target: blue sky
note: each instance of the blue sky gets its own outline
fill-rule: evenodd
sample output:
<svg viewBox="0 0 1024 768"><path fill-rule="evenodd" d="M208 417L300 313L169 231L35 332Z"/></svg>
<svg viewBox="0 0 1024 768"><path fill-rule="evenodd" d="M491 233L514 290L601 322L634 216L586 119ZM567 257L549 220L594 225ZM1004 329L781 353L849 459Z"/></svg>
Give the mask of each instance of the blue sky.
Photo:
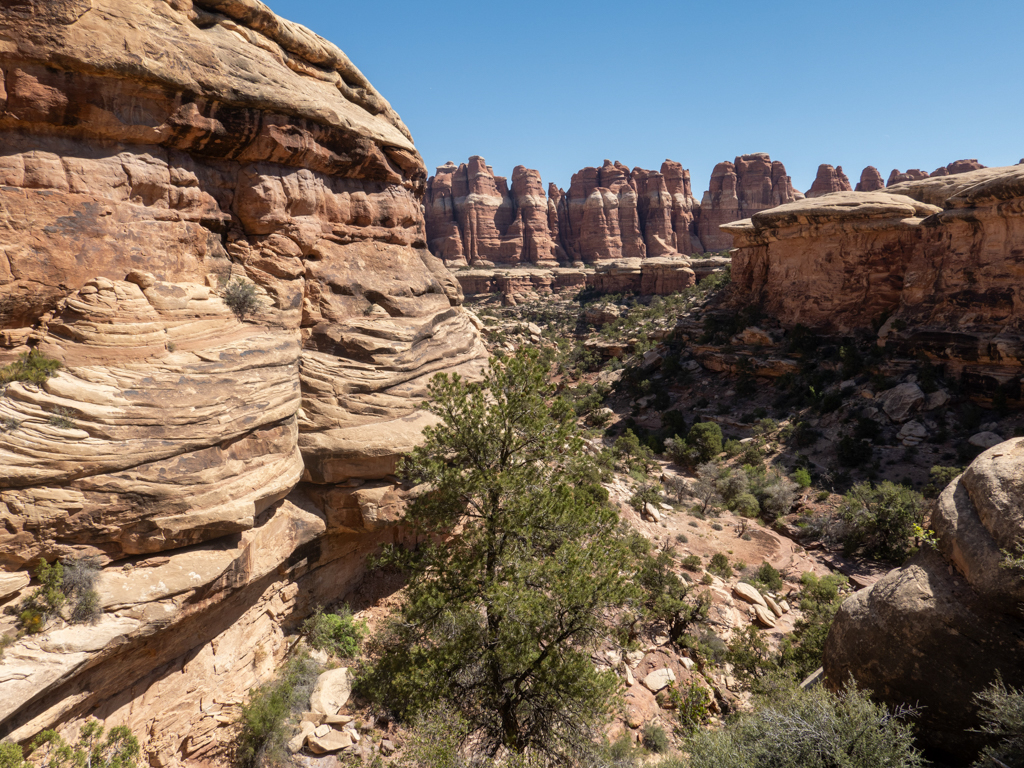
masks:
<svg viewBox="0 0 1024 768"><path fill-rule="evenodd" d="M544 181L567 187L573 171L608 159L655 169L668 157L691 169L695 194L700 198L715 163L749 152L765 152L784 162L798 189L808 190L819 163L841 165L854 183L865 165L876 165L885 178L894 167L931 169L970 156L989 166L1014 164L1024 157L1024 45L1024 2L1003 0L946 1L746 0L587 2L557 0L508 2L449 0L326 2L322 0L268 0L275 13L304 24L341 47L404 118L431 173L436 165L481 154L503 176L520 164L540 170Z"/></svg>

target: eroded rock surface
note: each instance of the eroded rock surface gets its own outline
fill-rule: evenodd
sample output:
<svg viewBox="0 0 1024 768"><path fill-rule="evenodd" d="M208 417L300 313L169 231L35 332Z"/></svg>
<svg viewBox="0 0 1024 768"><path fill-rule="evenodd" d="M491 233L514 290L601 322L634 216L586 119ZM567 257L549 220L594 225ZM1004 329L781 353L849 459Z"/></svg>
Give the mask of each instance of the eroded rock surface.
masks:
<svg viewBox="0 0 1024 768"><path fill-rule="evenodd" d="M1010 686L1024 685L1024 612L1024 583L1019 572L1002 567L1004 550L1015 548L1024 532L1024 438L1011 439L984 452L941 495L932 523L938 539L938 551L928 548L872 586L851 596L841 607L827 640L823 665L830 684L837 687L851 675L885 702L923 704L917 731L936 757L968 761L983 742L968 730L980 725L971 698L999 675Z"/></svg>
<svg viewBox="0 0 1024 768"><path fill-rule="evenodd" d="M25 741L40 730L95 716L133 727L151 764L165 766L218 753L246 690L272 673L286 646L284 637L314 606L338 599L358 581L367 552L399 536L405 493L394 477L397 458L419 440L426 381L439 370L476 375L486 360L476 319L464 311L458 282L428 250L420 201L427 176L406 127L341 50L302 27L277 17L255 0L198 0L184 4L96 0L86 3L28 3L5 8L0 24L0 209L5 223L0 262L0 366L33 348L63 366L42 384L15 382L0 391L0 603L15 607L30 588L27 573L38 559L98 556L102 615L95 625L52 625L11 645L0 662L0 733ZM229 285L251 284L258 306L243 320L232 310ZM524 209L522 247L548 216L546 201ZM540 181L526 176L522 196L536 196ZM14 618L3 615L0 631L11 630Z"/></svg>

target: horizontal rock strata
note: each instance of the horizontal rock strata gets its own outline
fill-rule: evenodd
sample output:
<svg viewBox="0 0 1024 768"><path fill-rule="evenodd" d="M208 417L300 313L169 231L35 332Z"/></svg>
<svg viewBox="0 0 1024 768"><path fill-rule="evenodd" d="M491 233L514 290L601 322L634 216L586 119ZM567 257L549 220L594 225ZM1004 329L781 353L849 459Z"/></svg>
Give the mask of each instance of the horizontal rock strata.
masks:
<svg viewBox="0 0 1024 768"><path fill-rule="evenodd" d="M58 621L8 647L0 663L0 734L24 741L48 726L71 726L90 715L129 725L140 738L148 762L162 766L224 754L239 702L251 686L268 678L287 647L284 638L314 606L338 600L359 580L367 552L398 537L406 492L394 476L398 457L417 443L426 420L419 408L430 376L442 370L476 376L487 360L476 318L463 310L460 285L428 249L421 200L427 176L406 127L341 50L304 28L275 16L255 0L196 0L187 4L96 0L11 5L0 19L0 206L5 224L0 273L0 367L33 349L62 366L43 383L13 382L0 391L0 607L14 608L34 587L28 575L39 558L97 557L101 615L94 625ZM523 208L523 247L540 252L531 232L548 218L545 202ZM523 197L541 198L539 179L523 178ZM231 298L240 285L253 296L249 313ZM13 632L15 616L0 613L0 632Z"/></svg>

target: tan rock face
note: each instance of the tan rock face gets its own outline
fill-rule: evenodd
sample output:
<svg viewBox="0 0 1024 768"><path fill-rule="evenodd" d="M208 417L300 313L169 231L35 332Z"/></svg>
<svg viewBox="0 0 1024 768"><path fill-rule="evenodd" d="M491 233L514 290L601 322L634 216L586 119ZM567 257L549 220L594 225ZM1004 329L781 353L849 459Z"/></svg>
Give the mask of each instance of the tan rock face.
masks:
<svg viewBox="0 0 1024 768"><path fill-rule="evenodd" d="M847 177L843 172L842 167L834 167L823 163L818 169L815 180L805 195L808 199L837 192L851 191L851 186Z"/></svg>
<svg viewBox="0 0 1024 768"><path fill-rule="evenodd" d="M852 674L857 682L888 703L915 701L924 706L916 731L925 744L948 759L969 762L983 742L968 730L979 726L971 704L973 694L988 685L999 672L1006 684L1018 687L1024 682L1024 667L1017 643L1024 626L1019 607L1024 597L1024 585L1019 574L1001 567L1003 542L1017 541L1024 532L1020 511L1024 462L1024 439L1014 438L986 451L942 493L932 523L939 540L938 552L929 548L872 586L851 596L841 607L827 640L823 665L830 685L838 686Z"/></svg>
<svg viewBox="0 0 1024 768"><path fill-rule="evenodd" d="M462 309L460 285L428 250L420 201L427 176L408 132L392 109L339 49L306 29L276 17L255 0L204 0L164 3L94 0L11 6L0 17L0 204L6 223L0 249L0 366L33 346L64 366L42 385L16 382L0 391L0 452L0 602L11 607L25 594L28 568L37 559L96 554L104 565L97 584L104 613L97 625L53 627L10 647L0 662L0 728L20 739L91 714L133 726L154 764L168 766L218 750L234 702L271 673L285 646L283 636L316 605L341 598L361 574L366 553L397 536L405 498L394 477L397 457L416 443L424 423L417 408L430 376L442 370L476 374L487 358L474 319ZM254 285L259 307L243 322L225 302L226 284L239 279ZM522 248L548 219L546 200L523 207ZM525 175L520 197L543 198L539 181ZM0 613L0 633L14 621Z"/></svg>

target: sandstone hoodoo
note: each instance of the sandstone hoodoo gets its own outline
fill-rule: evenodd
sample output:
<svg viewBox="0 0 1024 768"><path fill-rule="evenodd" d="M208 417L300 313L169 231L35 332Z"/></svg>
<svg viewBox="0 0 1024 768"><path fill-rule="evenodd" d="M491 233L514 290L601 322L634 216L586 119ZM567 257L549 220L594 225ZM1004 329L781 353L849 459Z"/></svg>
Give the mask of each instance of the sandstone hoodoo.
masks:
<svg viewBox="0 0 1024 768"><path fill-rule="evenodd" d="M866 166L861 174L860 179L854 190L860 192L866 192L877 191L885 188L885 184L878 169L873 166Z"/></svg>
<svg viewBox="0 0 1024 768"><path fill-rule="evenodd" d="M843 333L880 325L879 342L914 355L922 352L978 392L1020 399L1022 309L1015 297L1021 278L1017 244L1024 238L1024 220L1014 212L1024 198L1024 169L1020 165L932 177L890 186L884 192L836 193L788 204L725 226L738 247L733 259L734 298L738 305L762 302L765 309L789 328L798 324L825 331Z"/></svg>
<svg viewBox="0 0 1024 768"><path fill-rule="evenodd" d="M730 248L732 244L730 236L720 230L720 226L729 222L749 217L756 213L803 197L802 193L794 190L791 180L781 162L771 160L768 154L758 153L737 157L734 162L722 162L715 166L707 190L702 198L698 228L700 240L705 251L714 252Z"/></svg>
<svg viewBox="0 0 1024 768"><path fill-rule="evenodd" d="M829 633L824 658L826 676L835 683L852 677L885 702L916 702L923 706L919 722L920 736L938 755L959 761L970 760L984 741L975 730L981 723L970 703L974 694L1000 677L1011 687L1024 685L1024 664L1020 646L1024 623L1020 608L1024 595L1024 583L1018 570L1004 567L1007 551L1014 552L1024 534L1020 509L1024 508L1024 439L1015 438L988 449L942 492L932 523L938 542L843 604Z"/></svg>
<svg viewBox="0 0 1024 768"><path fill-rule="evenodd" d="M954 175L986 168L975 159L962 159L938 168L930 174L918 169L909 169L905 172L901 172L897 169L893 169L888 179L886 186L891 186L909 181L915 181L931 177L936 177Z"/></svg>
<svg viewBox="0 0 1024 768"><path fill-rule="evenodd" d="M19 605L29 568L43 558L97 557L98 623L27 636L7 648L0 663L0 731L17 740L91 714L115 717L140 735L152 765L170 765L210 753L225 739L226 708L272 671L284 650L284 629L359 579L364 554L395 535L404 493L393 478L397 457L416 443L426 419L418 409L428 377L441 370L476 375L486 357L474 319L463 310L461 288L429 251L420 201L427 176L408 129L339 48L253 2L134 3L122 0L8 7L0 16L0 33L7 42L0 56L0 205L5 211L4 253L9 269L0 273L0 367L31 354L61 365L51 376L10 382L0 393L0 560L5 606ZM533 232L547 221L546 203L519 206L523 247L543 252ZM520 198L538 198L539 180L526 177ZM493 245L493 232L479 231L477 240Z"/></svg>
<svg viewBox="0 0 1024 768"><path fill-rule="evenodd" d="M844 174L841 166L835 167L823 163L818 169L815 180L805 195L808 199L837 192L851 191L851 186L848 177Z"/></svg>

